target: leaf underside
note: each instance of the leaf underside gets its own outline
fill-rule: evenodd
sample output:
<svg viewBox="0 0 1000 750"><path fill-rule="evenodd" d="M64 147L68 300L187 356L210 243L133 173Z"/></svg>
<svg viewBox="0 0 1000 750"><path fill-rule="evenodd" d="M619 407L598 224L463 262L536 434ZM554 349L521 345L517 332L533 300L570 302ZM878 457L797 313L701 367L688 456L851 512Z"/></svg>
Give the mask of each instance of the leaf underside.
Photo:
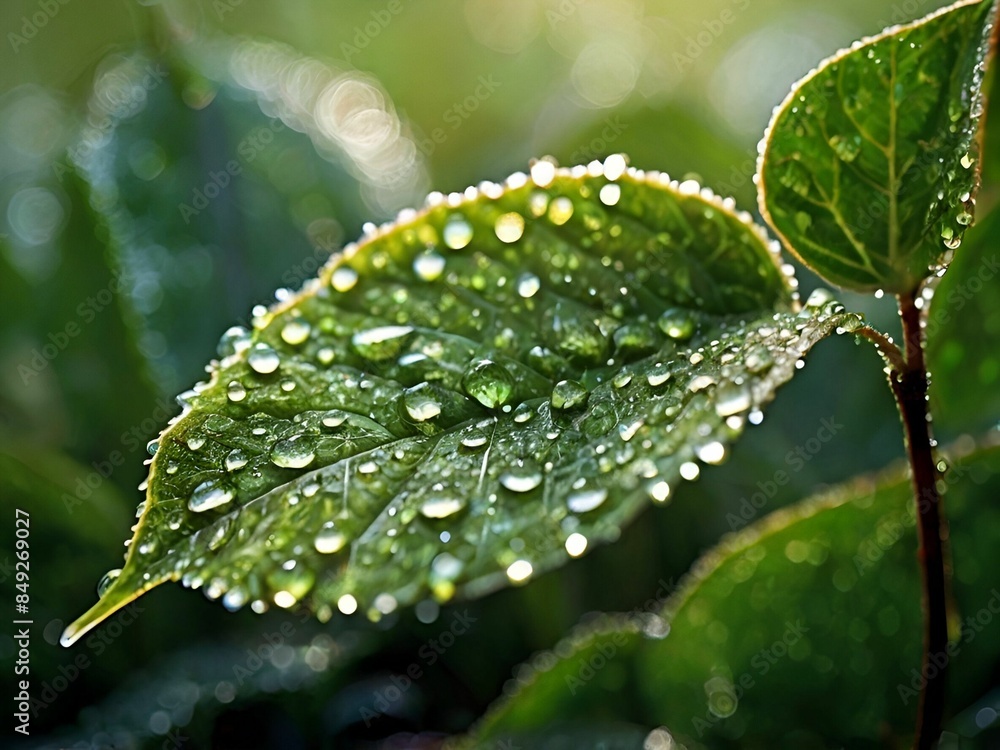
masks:
<svg viewBox="0 0 1000 750"><path fill-rule="evenodd" d="M771 242L729 203L660 174L626 170L622 156L562 170L544 161L500 185L485 183L460 195L431 194L423 211L402 213L394 224L368 228L365 237L336 257L300 293L280 292L277 306L256 311L252 331L232 328L223 338L208 380L180 397L185 411L160 435L151 464L146 497L123 570L92 609L66 630L66 645L139 594L165 580L180 580L233 608L307 603L321 619L358 610L374 619L420 599L481 594L556 566L594 543L613 540L626 522L651 501L666 503L680 478L695 478L699 463L716 463L817 341L835 331L855 329L860 320L821 294L800 310Z"/></svg>
<svg viewBox="0 0 1000 750"><path fill-rule="evenodd" d="M758 168L761 212L792 252L829 282L855 290L903 293L911 291L958 246L973 217L979 178L979 130L984 105L982 87L996 5L991 2L962 2L911 24L890 29L833 56L798 83L775 113L764 139Z"/></svg>

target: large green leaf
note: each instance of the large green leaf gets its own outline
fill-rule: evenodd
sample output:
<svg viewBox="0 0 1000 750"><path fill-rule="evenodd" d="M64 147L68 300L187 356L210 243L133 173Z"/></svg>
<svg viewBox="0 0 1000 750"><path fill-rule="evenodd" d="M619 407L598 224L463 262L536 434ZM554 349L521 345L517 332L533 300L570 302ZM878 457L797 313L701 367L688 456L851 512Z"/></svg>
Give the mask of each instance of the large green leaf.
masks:
<svg viewBox="0 0 1000 750"><path fill-rule="evenodd" d="M961 2L909 25L894 27L829 58L796 85L774 115L762 143L758 170L761 211L792 251L828 281L852 289L910 292L958 245L972 220L979 177L979 132L983 101L982 85L996 5L991 2Z"/></svg>
<svg viewBox="0 0 1000 750"><path fill-rule="evenodd" d="M875 479L861 479L771 515L723 541L700 560L661 611L638 610L627 616L603 615L548 653L517 669L504 693L511 696L495 706L473 733L478 747L505 738L512 742L543 727L616 718L651 727L664 724L688 747L736 748L881 747L894 736L899 747L911 731L918 693L921 655L920 585L912 492L906 472L896 468ZM951 692L954 705L966 705L991 684L991 673L1000 659L1000 644L982 624L994 621L998 551L990 530L1000 518L1000 510L991 502L1000 486L1000 449L995 446L972 453L967 437L944 474L956 571Z"/></svg>
<svg viewBox="0 0 1000 750"><path fill-rule="evenodd" d="M618 534L621 526L652 500L665 503L678 479L698 476L698 462L719 463L731 443L794 371L811 346L832 331L853 329L860 320L820 293L800 311L771 243L744 215L690 183L678 185L664 175L627 170L624 157L559 171L547 160L499 185L487 182L463 194L431 195L423 212L407 212L337 255L303 291L256 313L253 331L232 328L223 338L208 381L183 396L184 413L163 433L154 451L145 504L124 569L94 608L66 630L69 643L124 603L163 580L178 579L235 609L251 601L255 610L307 600L322 618L360 608L373 618L428 595L445 602L458 590L470 596L525 579Z"/></svg>

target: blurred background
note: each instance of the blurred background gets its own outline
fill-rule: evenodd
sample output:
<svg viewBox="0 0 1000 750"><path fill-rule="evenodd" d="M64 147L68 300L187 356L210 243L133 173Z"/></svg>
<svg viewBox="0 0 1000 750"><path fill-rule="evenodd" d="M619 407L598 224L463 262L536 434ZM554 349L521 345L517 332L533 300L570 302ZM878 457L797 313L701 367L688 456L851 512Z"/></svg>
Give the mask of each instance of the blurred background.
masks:
<svg viewBox="0 0 1000 750"><path fill-rule="evenodd" d="M178 410L173 397L199 380L223 330L248 320L251 308L297 288L367 221L385 221L432 190L451 191L527 168L529 158L550 154L566 165L625 151L633 165L695 179L755 212L755 150L773 107L816 62L859 37L939 8L935 0L522 0L210 1L5 0L0 15L0 477L5 518L21 507L32 513L32 675L41 699L29 739L4 734L25 747L185 748L410 746L465 729L496 698L520 661L552 645L589 610L626 611L654 597L730 526L725 517L831 418L843 427L769 502L768 511L860 472L881 468L902 455L901 431L876 353L842 336L823 344L727 464L680 489L671 508L650 510L614 544L520 589L438 611L396 612L376 625L337 617L325 626L286 612L229 614L197 593L165 584L71 651L57 645L62 627L92 603L101 574L119 565L144 477L145 446ZM1000 413L1000 289L992 276L984 291L931 322L938 434L944 441L994 428ZM887 331L897 330L892 301L842 295L843 302ZM421 650L465 611L476 623L432 664ZM378 700L414 662L426 674L383 712ZM1 684L13 691L14 641L5 627L0 635ZM995 202L998 171L989 167L979 208L984 216ZM13 596L9 541L0 545L4 597ZM962 261L974 268L989 242L973 233ZM804 295L818 283L804 270L798 274Z"/></svg>

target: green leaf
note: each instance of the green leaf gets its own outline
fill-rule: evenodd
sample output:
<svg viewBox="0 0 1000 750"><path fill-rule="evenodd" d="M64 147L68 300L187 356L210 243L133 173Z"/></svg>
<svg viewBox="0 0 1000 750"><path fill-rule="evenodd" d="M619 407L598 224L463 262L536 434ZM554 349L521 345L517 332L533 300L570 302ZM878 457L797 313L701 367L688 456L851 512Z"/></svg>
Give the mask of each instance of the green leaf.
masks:
<svg viewBox="0 0 1000 750"><path fill-rule="evenodd" d="M996 343L1000 334L1000 256L997 252L997 238L1000 231L1000 212L994 211L970 231L963 249L939 283L929 309L926 328L928 366L933 378L930 394L936 426L957 433L984 430L996 425L1000 417L1000 354Z"/></svg>
<svg viewBox="0 0 1000 750"><path fill-rule="evenodd" d="M648 501L666 502L678 480L697 476L698 461L715 464L817 340L860 323L823 293L799 312L772 245L745 215L688 182L679 186L664 175L627 170L621 156L593 166L558 170L547 160L499 185L486 183L463 194L431 195L423 212L404 212L394 224L376 228L331 261L302 291L257 314L253 331L232 328L223 338L208 381L183 396L184 412L161 436L149 474L148 494L123 573L63 638L70 643L125 602L164 580L178 579L235 609L251 601L255 610L307 601L322 619L359 608L373 619L420 598L481 594L553 567L596 542L609 541Z"/></svg>
<svg viewBox="0 0 1000 750"><path fill-rule="evenodd" d="M648 727L666 724L678 740L699 747L876 747L910 734L916 708L921 652L920 575L916 560L915 512L908 475L900 466L874 479L861 479L775 513L723 541L696 563L662 611L638 610L627 616L604 615L579 629L550 654L542 654L517 669L500 700L472 733L478 747L501 738L514 739L555 722L600 721L610 716ZM1000 556L991 531L1000 515L992 500L1000 487L1000 449L996 445L973 452L967 437L944 474L955 562L953 636L951 695L959 706L992 684L990 672L1000 656L1000 644L975 618L998 604L994 572Z"/></svg>
<svg viewBox="0 0 1000 750"><path fill-rule="evenodd" d="M989 2L960 2L914 23L890 29L834 55L799 82L773 116L762 144L758 170L761 212L794 254L829 282L854 290L910 292L958 245L972 219L979 178L979 131L983 102L982 85L996 5Z"/></svg>

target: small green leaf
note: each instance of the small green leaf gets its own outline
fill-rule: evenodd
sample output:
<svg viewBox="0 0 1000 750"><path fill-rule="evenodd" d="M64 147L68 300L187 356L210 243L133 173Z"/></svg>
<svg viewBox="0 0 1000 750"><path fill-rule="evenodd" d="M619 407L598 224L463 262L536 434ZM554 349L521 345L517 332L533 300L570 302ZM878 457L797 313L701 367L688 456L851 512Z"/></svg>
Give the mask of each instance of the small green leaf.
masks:
<svg viewBox="0 0 1000 750"><path fill-rule="evenodd" d="M873 479L866 477L772 514L722 542L697 562L662 611L638 610L628 615L604 615L583 626L553 650L512 671L515 679L504 688L505 695L472 732L477 748L504 738L512 740L553 723L596 722L612 717L647 726L668 725L677 740L699 747L874 747L895 736L900 747L911 731L917 702L921 650L920 573L916 562L917 536L912 491L907 473L899 467ZM1000 487L1000 452L995 443L977 449L967 437L954 453L942 480L946 484L956 576L953 587L958 606L953 619L952 692L961 705L992 684L989 670L1000 654L1000 640L977 635L983 626L975 619L998 605L994 571L1000 561L992 530L1000 512L990 502Z"/></svg>
<svg viewBox="0 0 1000 750"><path fill-rule="evenodd" d="M911 24L894 27L834 55L799 82L775 113L764 139L758 169L761 212L792 252L829 282L854 290L911 292L958 245L972 220L979 179L979 128L984 105L982 87L996 5L990 2L960 2Z"/></svg>
<svg viewBox="0 0 1000 750"><path fill-rule="evenodd" d="M252 331L232 328L223 338L208 380L181 397L185 409L155 445L146 500L124 569L93 608L66 631L69 643L125 602L162 581L180 579L234 610L250 602L255 610L307 601L322 619L359 609L373 619L421 598L481 594L507 583L519 583L619 534L620 527L652 500L664 504L679 480L697 477L699 462L715 464L814 344L834 331L853 329L860 321L822 293L800 311L767 237L726 202L659 174L628 170L620 156L588 168L558 169L544 160L500 185L486 183L463 194L431 195L423 212L404 212L395 224L368 228L365 237L336 257L303 291L256 315Z"/></svg>

